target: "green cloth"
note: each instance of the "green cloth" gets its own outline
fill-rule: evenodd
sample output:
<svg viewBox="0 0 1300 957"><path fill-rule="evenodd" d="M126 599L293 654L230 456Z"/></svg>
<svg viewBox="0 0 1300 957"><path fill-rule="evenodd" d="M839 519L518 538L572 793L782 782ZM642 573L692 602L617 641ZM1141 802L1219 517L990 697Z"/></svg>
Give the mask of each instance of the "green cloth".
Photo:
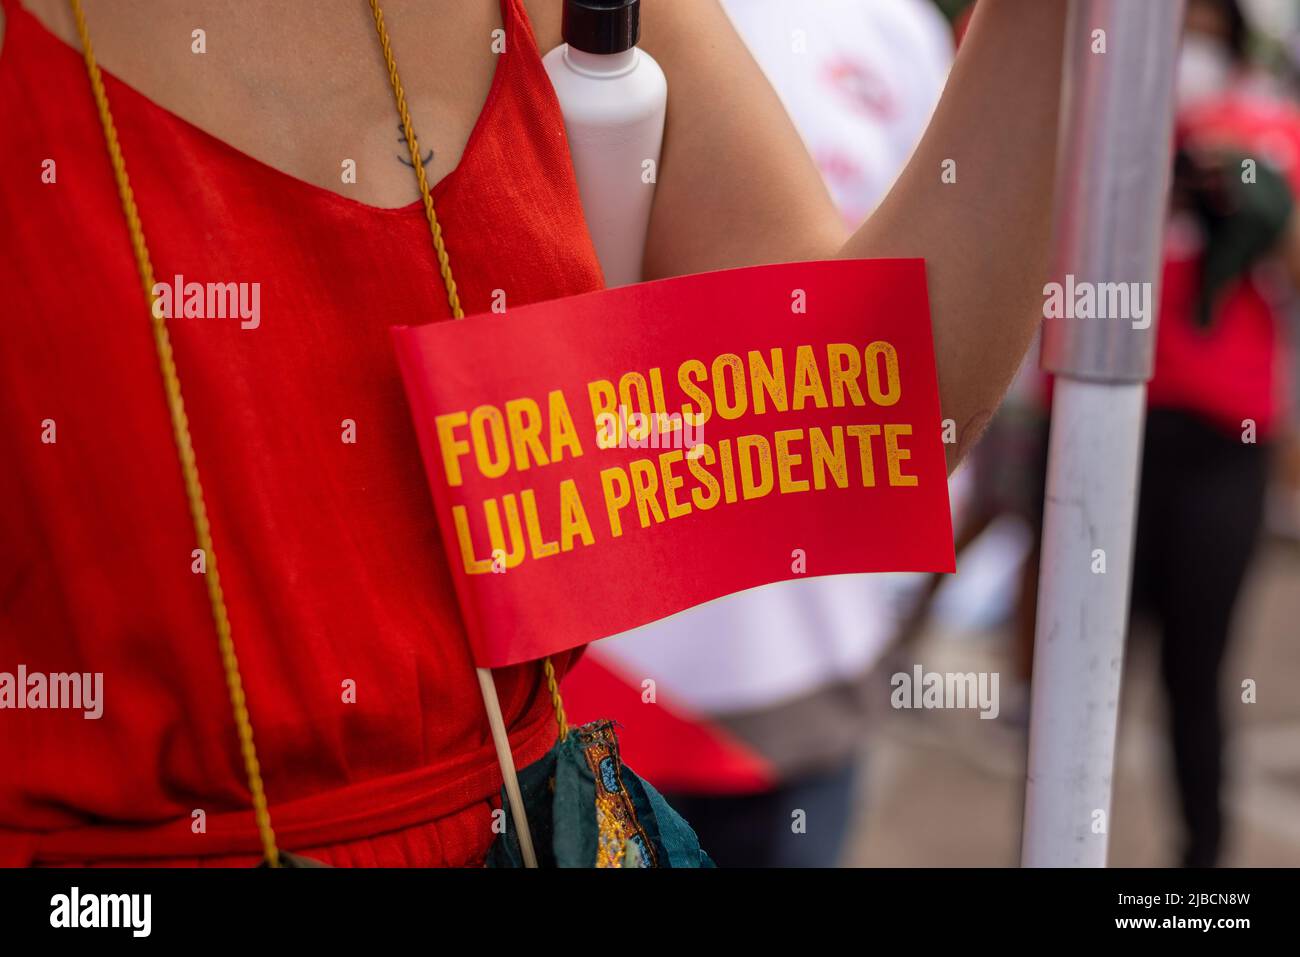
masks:
<svg viewBox="0 0 1300 957"><path fill-rule="evenodd" d="M701 848L692 829L651 785L622 764L612 721L599 721L573 729L540 760L519 771L519 781L534 846L540 867L714 867L713 862ZM507 828L494 842L486 861L488 867L523 867L517 834L503 789L501 797Z"/></svg>
<svg viewBox="0 0 1300 957"><path fill-rule="evenodd" d="M1194 206L1205 228L1207 236L1200 293L1195 319L1200 328L1209 329L1222 297L1262 259L1276 249L1293 212L1295 202L1288 182L1280 172L1264 160L1255 160L1255 182L1243 182L1243 161L1248 157L1226 153L1222 157L1221 175L1214 177L1213 187L1193 190Z"/></svg>

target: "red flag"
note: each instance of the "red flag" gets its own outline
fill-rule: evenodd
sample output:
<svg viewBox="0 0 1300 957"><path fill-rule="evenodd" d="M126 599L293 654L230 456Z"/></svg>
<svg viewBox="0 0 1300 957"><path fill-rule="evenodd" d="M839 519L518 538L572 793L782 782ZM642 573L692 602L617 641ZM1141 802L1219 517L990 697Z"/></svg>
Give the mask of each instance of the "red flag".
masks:
<svg viewBox="0 0 1300 957"><path fill-rule="evenodd" d="M730 593L798 576L891 571L952 571L953 555L944 454L923 261L842 261L750 267L634 285L451 322L392 330L465 623L479 665L495 667L536 658L639 626Z"/></svg>

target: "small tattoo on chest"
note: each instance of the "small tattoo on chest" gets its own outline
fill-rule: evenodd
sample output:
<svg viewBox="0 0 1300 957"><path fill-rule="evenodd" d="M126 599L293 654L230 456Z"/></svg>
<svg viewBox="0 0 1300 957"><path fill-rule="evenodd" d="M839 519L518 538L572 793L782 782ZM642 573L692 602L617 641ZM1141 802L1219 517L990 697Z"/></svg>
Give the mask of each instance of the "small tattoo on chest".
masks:
<svg viewBox="0 0 1300 957"><path fill-rule="evenodd" d="M410 145L405 135L405 131L401 122L398 122L397 127L399 134L397 141L406 147L406 151L397 155L398 160L409 167L415 168L410 158ZM421 165L427 167L432 162L434 155L434 149L429 149L426 155L421 158Z"/></svg>

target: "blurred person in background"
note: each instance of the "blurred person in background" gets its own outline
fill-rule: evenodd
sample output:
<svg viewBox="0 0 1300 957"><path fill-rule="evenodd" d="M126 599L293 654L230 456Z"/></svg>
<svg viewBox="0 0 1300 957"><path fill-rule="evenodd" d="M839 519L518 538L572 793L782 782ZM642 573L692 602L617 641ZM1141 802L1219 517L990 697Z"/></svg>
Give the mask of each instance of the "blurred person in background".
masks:
<svg viewBox="0 0 1300 957"><path fill-rule="evenodd" d="M1185 833L1183 864L1209 867L1219 862L1223 845L1224 723L1221 674L1235 606L1260 536L1272 449L1287 426L1286 300L1300 274L1300 228L1293 198L1300 189L1300 111L1272 93L1247 70L1248 24L1236 0L1190 0L1178 76L1179 110L1174 181L1166 243L1154 378L1150 384L1134 564L1134 614L1153 619L1160 632L1161 673L1168 698L1174 767Z"/></svg>
<svg viewBox="0 0 1300 957"><path fill-rule="evenodd" d="M854 808L855 779L863 738L867 677L897 632L908 575L849 575L784 582L732 596L593 646L565 683L566 706L581 720L604 713L620 714L624 756L681 810L719 866L832 866L839 861ZM952 31L931 0L724 0L725 9L787 109L847 224L859 223L882 200L921 137L942 91L953 56Z"/></svg>

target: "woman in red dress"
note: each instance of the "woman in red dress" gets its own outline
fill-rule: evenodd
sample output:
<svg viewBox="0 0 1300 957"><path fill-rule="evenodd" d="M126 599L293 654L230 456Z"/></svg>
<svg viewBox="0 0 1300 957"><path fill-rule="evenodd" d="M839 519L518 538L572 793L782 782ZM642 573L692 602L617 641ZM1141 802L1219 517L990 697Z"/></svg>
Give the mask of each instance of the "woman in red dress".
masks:
<svg viewBox="0 0 1300 957"><path fill-rule="evenodd" d="M297 3L85 0L87 18L159 281L257 283L258 322L198 319L169 323L256 742L280 846L334 865L476 865L492 840L491 813L501 782L386 329L450 315L368 6L358 0ZM0 864L255 864L261 852L189 515L135 264L71 14L63 0L4 0L0 45L0 222L0 297L0 671L103 674L102 716L88 720L77 710L0 710ZM644 0L642 45L664 68L670 88L666 137L645 261L647 279L756 263L837 257L917 256L927 258L943 415L959 423L954 465L994 409L1036 326L1049 218L1064 3L984 0L929 132L890 198L849 236L779 103L714 2ZM602 281L579 206L560 115L539 56L559 43L559 0L387 1L384 10L466 314L488 310L498 289L515 305L590 291ZM534 761L554 742L555 726L541 668L527 664L496 674L516 762ZM941 180L946 160L957 162L957 184Z"/></svg>

